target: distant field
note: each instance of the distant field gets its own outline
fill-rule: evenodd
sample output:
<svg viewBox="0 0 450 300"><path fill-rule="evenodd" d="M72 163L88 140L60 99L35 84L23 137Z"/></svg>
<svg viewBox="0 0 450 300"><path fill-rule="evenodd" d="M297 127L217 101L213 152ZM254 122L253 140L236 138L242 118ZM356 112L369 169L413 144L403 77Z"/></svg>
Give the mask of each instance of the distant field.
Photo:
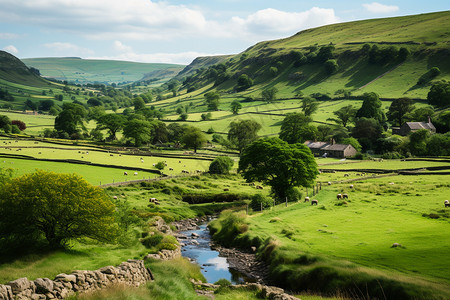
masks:
<svg viewBox="0 0 450 300"><path fill-rule="evenodd" d="M175 75L185 67L183 65L154 63L140 63L123 61L103 60L96 60L73 58L31 58L22 60L25 64L39 69L41 73L44 77L49 77L81 84L97 82L112 83L133 82L142 79L147 73L163 71L167 74L163 77L171 77Z"/></svg>

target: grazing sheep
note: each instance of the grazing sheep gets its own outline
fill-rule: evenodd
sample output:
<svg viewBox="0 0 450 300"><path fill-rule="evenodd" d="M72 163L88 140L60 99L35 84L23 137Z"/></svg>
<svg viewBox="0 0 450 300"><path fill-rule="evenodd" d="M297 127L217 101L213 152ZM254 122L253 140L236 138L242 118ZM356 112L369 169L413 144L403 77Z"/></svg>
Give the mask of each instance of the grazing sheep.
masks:
<svg viewBox="0 0 450 300"><path fill-rule="evenodd" d="M223 191L229 191L229 188L224 188Z"/></svg>
<svg viewBox="0 0 450 300"><path fill-rule="evenodd" d="M446 207L450 207L450 201L449 200L445 200L444 202L444 206Z"/></svg>
<svg viewBox="0 0 450 300"><path fill-rule="evenodd" d="M111 157L115 155L111 154L110 154Z"/></svg>
<svg viewBox="0 0 450 300"><path fill-rule="evenodd" d="M259 189L262 190L263 188L263 187L259 185L255 187L257 188L255 189Z"/></svg>
<svg viewBox="0 0 450 300"><path fill-rule="evenodd" d="M117 196L113 196L113 199L117 200L119 198Z"/></svg>
<svg viewBox="0 0 450 300"><path fill-rule="evenodd" d="M354 187L353 184L349 186L352 190Z"/></svg>
<svg viewBox="0 0 450 300"><path fill-rule="evenodd" d="M173 171L173 168L169 168L169 171Z"/></svg>
<svg viewBox="0 0 450 300"><path fill-rule="evenodd" d="M202 171L200 170L196 170L197 173L202 173Z"/></svg>
<svg viewBox="0 0 450 300"><path fill-rule="evenodd" d="M348 194L343 194L342 197L344 199L348 199Z"/></svg>
<svg viewBox="0 0 450 300"><path fill-rule="evenodd" d="M142 162L140 163L144 163L144 160L143 159L139 160Z"/></svg>
<svg viewBox="0 0 450 300"><path fill-rule="evenodd" d="M138 172L134 172L134 176L137 176L138 174Z"/></svg>
<svg viewBox="0 0 450 300"><path fill-rule="evenodd" d="M331 182L328 182L328 185L331 185Z"/></svg>
<svg viewBox="0 0 450 300"><path fill-rule="evenodd" d="M157 202L157 199L155 198L151 198L150 197L149 202L153 203Z"/></svg>
<svg viewBox="0 0 450 300"><path fill-rule="evenodd" d="M156 163L151 164L154 166L156 166Z"/></svg>
<svg viewBox="0 0 450 300"><path fill-rule="evenodd" d="M311 205L318 205L318 200L314 199L312 200L311 201Z"/></svg>
<svg viewBox="0 0 450 300"><path fill-rule="evenodd" d="M349 177L349 174L344 174L344 177Z"/></svg>
<svg viewBox="0 0 450 300"><path fill-rule="evenodd" d="M124 172L124 175L128 175L128 173L126 172Z"/></svg>
<svg viewBox="0 0 450 300"><path fill-rule="evenodd" d="M310 200L310 198L309 197L305 197L304 202L309 202Z"/></svg>
<svg viewBox="0 0 450 300"><path fill-rule="evenodd" d="M342 199L342 194L337 194L337 199L339 199L337 200Z"/></svg>

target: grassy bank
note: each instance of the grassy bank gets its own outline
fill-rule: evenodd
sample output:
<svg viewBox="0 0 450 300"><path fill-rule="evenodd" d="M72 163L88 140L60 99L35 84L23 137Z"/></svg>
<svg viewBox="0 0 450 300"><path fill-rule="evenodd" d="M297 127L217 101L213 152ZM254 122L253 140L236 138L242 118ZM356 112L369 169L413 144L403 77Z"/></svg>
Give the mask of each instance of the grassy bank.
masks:
<svg viewBox="0 0 450 300"><path fill-rule="evenodd" d="M308 203L296 203L288 206L280 205L271 210L249 216L226 213L222 218L211 225L215 238L222 242L248 248L253 245L258 246L258 253L271 264L271 278L283 287L294 290L313 290L328 294L334 294L339 291L347 293L351 296L363 296L367 294L373 297L399 299L436 299L448 297L450 288L448 266L450 262L447 253L450 246L446 233L450 228L450 212L444 208L443 201L449 190L449 175L431 175L426 177L410 176L401 176L369 179L354 182L354 189L350 189L348 184L336 184L324 187L315 197L319 202L318 206L312 206ZM348 192L349 200L336 200L336 193ZM397 247L392 247L394 243L401 244Z"/></svg>

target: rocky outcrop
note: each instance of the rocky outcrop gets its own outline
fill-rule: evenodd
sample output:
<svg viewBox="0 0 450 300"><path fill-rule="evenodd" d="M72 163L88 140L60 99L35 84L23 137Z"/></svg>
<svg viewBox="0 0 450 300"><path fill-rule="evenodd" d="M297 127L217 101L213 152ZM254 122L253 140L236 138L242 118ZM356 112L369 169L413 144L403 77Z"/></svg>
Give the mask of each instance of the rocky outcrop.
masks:
<svg viewBox="0 0 450 300"><path fill-rule="evenodd" d="M142 260L130 260L122 263L117 267L109 266L101 268L95 271L75 271L70 274L58 274L53 281L47 278L41 278L31 281L26 278L20 278L4 285L0 285L0 300L21 300L30 299L35 300L58 299L63 299L76 292L83 293L88 292L107 287L113 284L122 284L137 287L153 279L150 270L146 268Z"/></svg>
<svg viewBox="0 0 450 300"><path fill-rule="evenodd" d="M155 254L149 254L144 257L144 260L152 259L159 260L169 260L181 257L181 246L178 245L176 249L174 250L170 250L164 249Z"/></svg>

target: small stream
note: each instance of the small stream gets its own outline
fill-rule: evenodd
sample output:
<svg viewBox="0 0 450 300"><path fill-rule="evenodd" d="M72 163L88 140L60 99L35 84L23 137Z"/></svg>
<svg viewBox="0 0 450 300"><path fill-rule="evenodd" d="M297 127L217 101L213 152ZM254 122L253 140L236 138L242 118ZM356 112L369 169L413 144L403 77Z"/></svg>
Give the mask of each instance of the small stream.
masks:
<svg viewBox="0 0 450 300"><path fill-rule="evenodd" d="M206 224L199 225L200 229L183 231L179 232L180 234L184 235L188 238L180 241L184 244L182 247L182 255L193 260L199 264L202 273L207 280L208 283L214 283L220 279L224 278L234 284L238 284L246 282L250 280L234 269L230 268L226 258L225 257L221 257L218 251L211 249L210 244L211 238ZM194 238L193 233L198 236Z"/></svg>

